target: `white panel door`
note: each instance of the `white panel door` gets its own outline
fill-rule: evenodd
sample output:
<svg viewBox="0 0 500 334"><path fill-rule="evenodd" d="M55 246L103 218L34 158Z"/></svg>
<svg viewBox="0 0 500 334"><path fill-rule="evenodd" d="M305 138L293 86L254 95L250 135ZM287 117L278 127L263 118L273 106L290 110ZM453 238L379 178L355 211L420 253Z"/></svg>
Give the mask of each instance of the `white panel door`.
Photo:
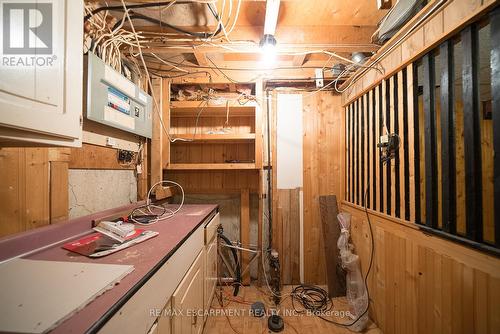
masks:
<svg viewBox="0 0 500 334"><path fill-rule="evenodd" d="M83 83L83 0L38 0L16 1L0 0L0 34L1 38L0 47L0 137L9 139L17 137L21 140L51 143L58 143L52 140L59 138L64 142L70 143L81 138L81 126ZM29 133L35 133L31 138Z"/></svg>

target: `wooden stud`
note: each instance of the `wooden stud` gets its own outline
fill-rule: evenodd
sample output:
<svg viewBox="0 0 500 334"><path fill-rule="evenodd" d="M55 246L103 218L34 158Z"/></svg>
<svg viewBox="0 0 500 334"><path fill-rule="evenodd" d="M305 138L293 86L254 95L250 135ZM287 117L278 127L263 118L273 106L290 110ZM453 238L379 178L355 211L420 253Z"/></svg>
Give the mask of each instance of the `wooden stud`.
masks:
<svg viewBox="0 0 500 334"><path fill-rule="evenodd" d="M163 110L165 102L163 98L162 79L153 79L153 87L150 87L154 92L155 97L158 102L160 110L153 110L153 124L151 144L151 153L150 157L151 161L150 168L150 175L151 185L155 184L163 179L162 149L162 140L163 136L162 131L161 120L163 117ZM156 108L155 104L152 108ZM168 100L167 103L168 106Z"/></svg>
<svg viewBox="0 0 500 334"><path fill-rule="evenodd" d="M256 168L262 168L263 162L263 148L262 125L262 109L260 105L256 105L255 108L255 154L254 152L255 160L255 164ZM257 80L255 84L255 93L258 100L264 96L263 91L263 85L262 80Z"/></svg>
<svg viewBox="0 0 500 334"><path fill-rule="evenodd" d="M366 105L365 100L365 94L360 99L360 154L361 164L360 171L361 175L360 180L360 202L363 207L365 204L365 200L364 196L365 190L365 177L366 173L365 148L365 136L366 132L365 121L366 117L365 109Z"/></svg>
<svg viewBox="0 0 500 334"><path fill-rule="evenodd" d="M345 174L346 176L346 200L351 202L351 174L352 170L351 159L351 132L350 123L351 119L350 115L351 111L351 105L349 105L345 108L346 112L345 114L346 134L345 140L346 154Z"/></svg>
<svg viewBox="0 0 500 334"><path fill-rule="evenodd" d="M406 193L406 177L405 173L407 170L407 162L404 160L407 155L407 129L405 126L407 123L407 116L405 103L407 102L404 98L405 88L405 84L403 76L405 75L405 69L404 69L397 73L397 78L398 86L397 84L398 107L398 132L400 139L400 148L398 154L399 172L399 176L397 180L399 184L399 192L398 197L399 203L398 207L399 209L399 213L398 217L406 220L406 210L405 206L408 200L405 195Z"/></svg>
<svg viewBox="0 0 500 334"><path fill-rule="evenodd" d="M391 216L392 212L392 200L393 202L392 193L392 173L391 169L392 165L392 161L388 160L385 164L385 200L385 213ZM388 134L392 133L394 129L392 125L393 119L391 112L391 79L385 81L385 88L384 92L385 98L384 110L385 118L385 125L387 129Z"/></svg>
<svg viewBox="0 0 500 334"><path fill-rule="evenodd" d="M410 140L410 135L409 120L412 116L409 111L409 104L411 99L408 99L408 89L409 85L408 80L408 68L404 68L402 71L401 95L402 99L403 129L403 148L404 152L403 165L404 171L403 175L404 183L404 199L403 197L404 214L403 218L408 221L412 221L410 213L410 207L412 206L410 194L411 190L410 186L412 179L410 175L413 175L410 166L410 162L413 157L410 156L410 151L411 149L409 144Z"/></svg>
<svg viewBox="0 0 500 334"><path fill-rule="evenodd" d="M495 233L495 244L500 248L500 154L495 154L500 151L500 115L498 111L500 108L500 8L496 8L490 15L491 43L491 68L492 110L497 111L492 113L493 123L493 144L495 153L494 158L494 203L495 211L494 215Z"/></svg>
<svg viewBox="0 0 500 334"><path fill-rule="evenodd" d="M354 146L355 148L354 141L354 103L351 103L349 107L349 125L350 129L349 146L349 154L351 163L350 164L349 171L351 179L351 185L349 189L351 203L354 203L354 188L355 180L354 182L355 175Z"/></svg>
<svg viewBox="0 0 500 334"><path fill-rule="evenodd" d="M400 177L399 172L400 158L399 149L395 153L394 162L391 169L392 188L391 192L392 204L392 215L399 218L400 216ZM391 113L391 128L393 132L399 135L399 111L398 88L398 84L397 75L392 76L391 93L392 104Z"/></svg>
<svg viewBox="0 0 500 334"><path fill-rule="evenodd" d="M424 120L425 128L424 132L425 138L425 178L426 200L426 225L433 228L437 227L438 216L437 177L437 155L435 101L435 75L434 56L431 52L423 57L423 76Z"/></svg>
<svg viewBox="0 0 500 334"><path fill-rule="evenodd" d="M243 247L248 247L250 243L250 213L249 190L247 189L242 189L240 199L240 239ZM242 252L241 257L242 260L241 263L242 270L248 266L249 260L249 252ZM242 284L246 285L250 285L250 278L249 271L242 277Z"/></svg>
<svg viewBox="0 0 500 334"><path fill-rule="evenodd" d="M374 168L375 172L374 177L374 199L375 201L374 206L374 210L380 212L382 211L380 203L381 203L381 195L380 188L381 190L380 167L380 151L377 145L379 141L380 135L380 101L380 84L374 88L374 108L373 112L374 116L375 135L374 140L374 158L375 164Z"/></svg>
<svg viewBox="0 0 500 334"><path fill-rule="evenodd" d="M386 188L385 165L380 157L380 149L378 154L379 166L379 185L380 192L379 190L380 195L379 197L380 207L379 212L385 212L386 202ZM385 132L385 121L384 123L385 115L384 117L385 109L385 90L386 82L384 79L379 87L379 134L378 141L380 142L380 138Z"/></svg>
<svg viewBox="0 0 500 334"><path fill-rule="evenodd" d="M364 123L363 127L364 139L363 143L364 147L364 155L363 159L364 165L364 175L363 180L364 178L363 195L363 206L368 207L368 202L367 204L369 193L367 193L370 182L370 175L369 177L370 168L368 167L370 163L370 155L368 149L368 143L370 131L370 124L368 121L368 110L369 106L368 101L368 94L363 95L363 107L364 105L363 111Z"/></svg>
<svg viewBox="0 0 500 334"><path fill-rule="evenodd" d="M164 127L169 131L171 130L171 113L170 106L171 82L167 79L163 79L161 86L161 101L160 106L162 115L162 119ZM163 169L167 168L170 164L171 156L170 157L171 148L170 141L168 137L165 133L162 126L161 129L161 160L160 162Z"/></svg>
<svg viewBox="0 0 500 334"><path fill-rule="evenodd" d="M68 175L68 162L52 161L51 160L50 165L50 222L51 224L66 220L67 220L69 211Z"/></svg>
<svg viewBox="0 0 500 334"><path fill-rule="evenodd" d="M358 155L359 150L358 139L358 132L359 134L358 127L358 100L353 102L354 107L353 116L353 134L354 140L353 151L354 173L353 177L354 183L353 190L354 192L353 203L359 204L359 180L358 176L359 162L360 161Z"/></svg>
<svg viewBox="0 0 500 334"><path fill-rule="evenodd" d="M474 24L464 29L461 35L462 39L463 55L462 74L464 125L464 147L466 178L466 199L467 203L466 212L466 233L468 238L480 242L483 238L482 213L482 194L481 185L482 181L481 170L481 149L480 122L481 116L479 110L479 74L478 33L476 25Z"/></svg>
<svg viewBox="0 0 500 334"><path fill-rule="evenodd" d="M441 152L442 166L441 170L442 176L442 227L443 231L454 234L456 231L456 193L455 140L454 79L454 65L453 44L450 39L440 46L441 78L440 88L441 94L440 102L441 112Z"/></svg>
<svg viewBox="0 0 500 334"><path fill-rule="evenodd" d="M373 121L373 90L368 92L368 97L367 101L368 109L368 122L367 126L368 140L368 147L367 151L368 155L368 162L367 183L369 188L368 197L367 207L373 210L374 194L374 177L373 179L374 171L374 166L375 160L373 155L374 151L374 137L373 128L374 130Z"/></svg>
<svg viewBox="0 0 500 334"><path fill-rule="evenodd" d="M415 223L420 224L421 222L420 183L420 127L418 95L418 67L416 63L412 63L410 69L409 74L412 76L408 79L411 83L410 98L410 109L409 111L413 117L413 120L410 120L410 125L412 125L413 133L413 158L414 169L413 167L414 175L414 191L411 192L410 199L413 197L414 208L413 213Z"/></svg>

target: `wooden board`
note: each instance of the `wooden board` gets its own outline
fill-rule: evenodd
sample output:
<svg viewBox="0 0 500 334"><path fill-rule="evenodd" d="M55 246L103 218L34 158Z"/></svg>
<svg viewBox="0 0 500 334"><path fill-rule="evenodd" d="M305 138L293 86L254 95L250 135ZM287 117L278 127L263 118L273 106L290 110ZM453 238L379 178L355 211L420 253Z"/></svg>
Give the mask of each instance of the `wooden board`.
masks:
<svg viewBox="0 0 500 334"><path fill-rule="evenodd" d="M326 270L327 275L328 291L330 298L342 296L346 296L345 273L340 268L341 264L339 251L337 246L337 242L340 235L340 228L337 216L339 212L337 203L337 199L335 195L331 195L327 196L319 196L320 206L320 212L323 230L323 237L325 248Z"/></svg>
<svg viewBox="0 0 500 334"><path fill-rule="evenodd" d="M69 164L69 168L74 169L134 169L134 165L127 166L121 165L118 161L118 150L110 147L106 147L88 144L83 144L82 148L71 148Z"/></svg>
<svg viewBox="0 0 500 334"><path fill-rule="evenodd" d="M240 197L240 240L243 246L244 247L248 247L250 243L250 206L249 189L242 189ZM249 262L249 252L241 252L241 263L242 271L245 270ZM250 284L250 273L248 270L242 278L242 282L245 286Z"/></svg>
<svg viewBox="0 0 500 334"><path fill-rule="evenodd" d="M81 263L16 259L0 265L0 283L2 287L0 291L0 300L2 304L2 311L0 315L0 332L44 333L53 328L104 292L112 287L124 277L133 270L133 266L125 265L109 265Z"/></svg>

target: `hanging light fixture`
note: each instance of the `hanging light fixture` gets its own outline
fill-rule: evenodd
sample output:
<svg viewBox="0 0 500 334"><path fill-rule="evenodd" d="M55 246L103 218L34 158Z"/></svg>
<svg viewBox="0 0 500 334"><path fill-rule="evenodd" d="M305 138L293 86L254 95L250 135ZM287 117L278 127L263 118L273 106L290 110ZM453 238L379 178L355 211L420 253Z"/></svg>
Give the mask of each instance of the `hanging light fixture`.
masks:
<svg viewBox="0 0 500 334"><path fill-rule="evenodd" d="M277 42L275 36L280 4L280 0L266 0L266 11L264 29L264 34L259 44L261 49L262 54L264 63L270 65L275 61L276 55L276 46Z"/></svg>

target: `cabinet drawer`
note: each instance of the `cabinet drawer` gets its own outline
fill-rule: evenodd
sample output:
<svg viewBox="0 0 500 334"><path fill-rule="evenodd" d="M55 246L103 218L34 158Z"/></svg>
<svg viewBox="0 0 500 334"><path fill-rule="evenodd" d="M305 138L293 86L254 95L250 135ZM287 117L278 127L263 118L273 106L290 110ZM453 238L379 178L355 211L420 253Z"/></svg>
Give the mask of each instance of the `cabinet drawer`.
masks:
<svg viewBox="0 0 500 334"><path fill-rule="evenodd" d="M220 222L220 218L219 213L217 213L210 222L205 225L205 236L204 241L205 239L205 245L206 245L210 244L212 240L215 236L217 231L217 228Z"/></svg>

